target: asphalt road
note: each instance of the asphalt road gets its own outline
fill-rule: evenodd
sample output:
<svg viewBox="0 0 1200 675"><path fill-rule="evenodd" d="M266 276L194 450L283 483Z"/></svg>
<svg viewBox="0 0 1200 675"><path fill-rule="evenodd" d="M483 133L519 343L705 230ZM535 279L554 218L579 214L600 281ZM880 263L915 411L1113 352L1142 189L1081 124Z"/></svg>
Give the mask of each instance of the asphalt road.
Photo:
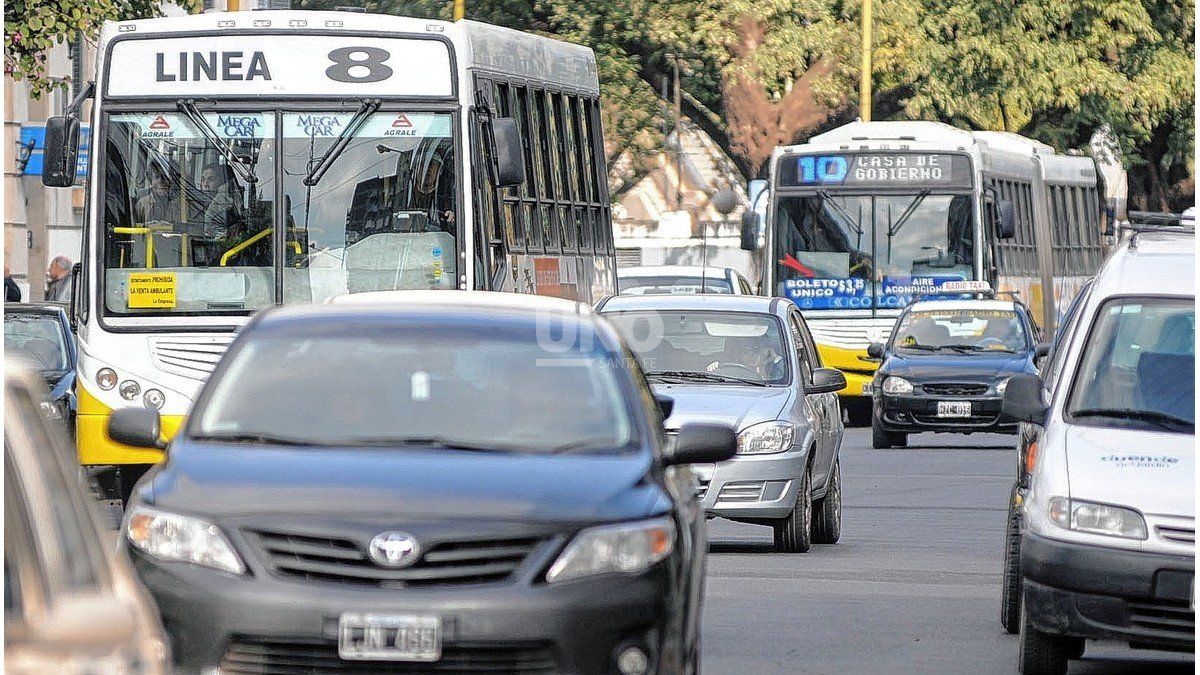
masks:
<svg viewBox="0 0 1200 675"><path fill-rule="evenodd" d="M1011 437L995 435L952 436L927 434L911 437L909 449L871 450L869 429L848 429L841 453L844 494L842 539L836 546L815 546L806 554L774 554L770 528L709 520L710 557L703 625L703 669L707 674L828 673L1015 673L1018 638L1003 633L998 619L1001 558L1007 498L1014 472ZM1130 649L1123 644L1089 642L1083 660L1072 662L1070 673L1194 673L1193 656Z"/></svg>

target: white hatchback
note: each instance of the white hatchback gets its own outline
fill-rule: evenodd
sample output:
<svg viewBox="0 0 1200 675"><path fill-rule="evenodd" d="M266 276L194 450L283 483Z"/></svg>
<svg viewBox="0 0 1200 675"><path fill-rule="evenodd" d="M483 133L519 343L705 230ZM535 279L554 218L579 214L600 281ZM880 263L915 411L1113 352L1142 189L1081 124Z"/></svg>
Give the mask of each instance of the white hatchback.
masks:
<svg viewBox="0 0 1200 675"><path fill-rule="evenodd" d="M1187 228L1151 228L1124 239L1101 270L1066 343L1061 375L1048 387L1035 375L1018 375L1009 381L1003 410L1036 430L1029 490L1024 500L1020 566L1024 586L1019 669L1023 673L1065 673L1068 659L1081 657L1087 639L1118 639L1139 647L1194 650L1195 380L1195 329L1194 230Z"/></svg>

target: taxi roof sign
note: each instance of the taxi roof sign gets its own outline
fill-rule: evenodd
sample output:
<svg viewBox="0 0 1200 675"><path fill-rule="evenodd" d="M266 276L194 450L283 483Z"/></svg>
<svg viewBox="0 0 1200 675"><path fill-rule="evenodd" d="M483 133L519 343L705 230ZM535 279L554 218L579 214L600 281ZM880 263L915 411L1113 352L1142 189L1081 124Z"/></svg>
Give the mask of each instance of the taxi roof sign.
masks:
<svg viewBox="0 0 1200 675"><path fill-rule="evenodd" d="M937 287L937 291L943 293L976 293L989 292L993 289L987 281L979 280L965 280L963 281L948 281L943 283Z"/></svg>

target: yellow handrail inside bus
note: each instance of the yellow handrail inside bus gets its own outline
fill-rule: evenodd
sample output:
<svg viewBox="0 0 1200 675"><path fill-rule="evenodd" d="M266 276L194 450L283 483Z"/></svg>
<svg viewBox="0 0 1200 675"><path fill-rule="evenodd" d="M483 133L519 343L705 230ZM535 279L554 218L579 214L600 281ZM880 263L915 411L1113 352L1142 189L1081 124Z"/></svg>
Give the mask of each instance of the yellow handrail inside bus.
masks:
<svg viewBox="0 0 1200 675"><path fill-rule="evenodd" d="M113 228L113 232L117 234L125 234L144 235L146 238L146 268L154 268L154 251L153 234L157 232L171 231L169 226L156 226L138 225L140 226L126 227L117 226ZM186 255L186 235L184 235L185 239L182 249L182 255Z"/></svg>
<svg viewBox="0 0 1200 675"><path fill-rule="evenodd" d="M231 248L223 254L219 265L226 266L229 259L239 254L246 249L269 235L273 232L273 228L266 228L253 236ZM297 255L303 254L303 250L298 241L294 240L286 242L290 247L291 246Z"/></svg>

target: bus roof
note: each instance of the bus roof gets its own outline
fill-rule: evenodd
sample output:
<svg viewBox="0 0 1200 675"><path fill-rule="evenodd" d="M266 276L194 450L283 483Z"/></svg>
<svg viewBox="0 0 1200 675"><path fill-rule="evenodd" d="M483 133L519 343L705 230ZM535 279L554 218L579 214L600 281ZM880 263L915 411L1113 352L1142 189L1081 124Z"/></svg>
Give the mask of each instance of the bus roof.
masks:
<svg viewBox="0 0 1200 675"><path fill-rule="evenodd" d="M444 36L454 45L459 67L554 85L594 96L599 95L598 74L594 52L588 47L480 22L465 20L454 22L358 12L286 10L265 10L249 12L219 12L105 23L101 31L100 48L102 53L107 42L119 36L154 34L192 34L217 31L243 34L258 31L275 33L292 31L309 34L314 32L343 33L370 33L372 37L386 37L388 33Z"/></svg>

